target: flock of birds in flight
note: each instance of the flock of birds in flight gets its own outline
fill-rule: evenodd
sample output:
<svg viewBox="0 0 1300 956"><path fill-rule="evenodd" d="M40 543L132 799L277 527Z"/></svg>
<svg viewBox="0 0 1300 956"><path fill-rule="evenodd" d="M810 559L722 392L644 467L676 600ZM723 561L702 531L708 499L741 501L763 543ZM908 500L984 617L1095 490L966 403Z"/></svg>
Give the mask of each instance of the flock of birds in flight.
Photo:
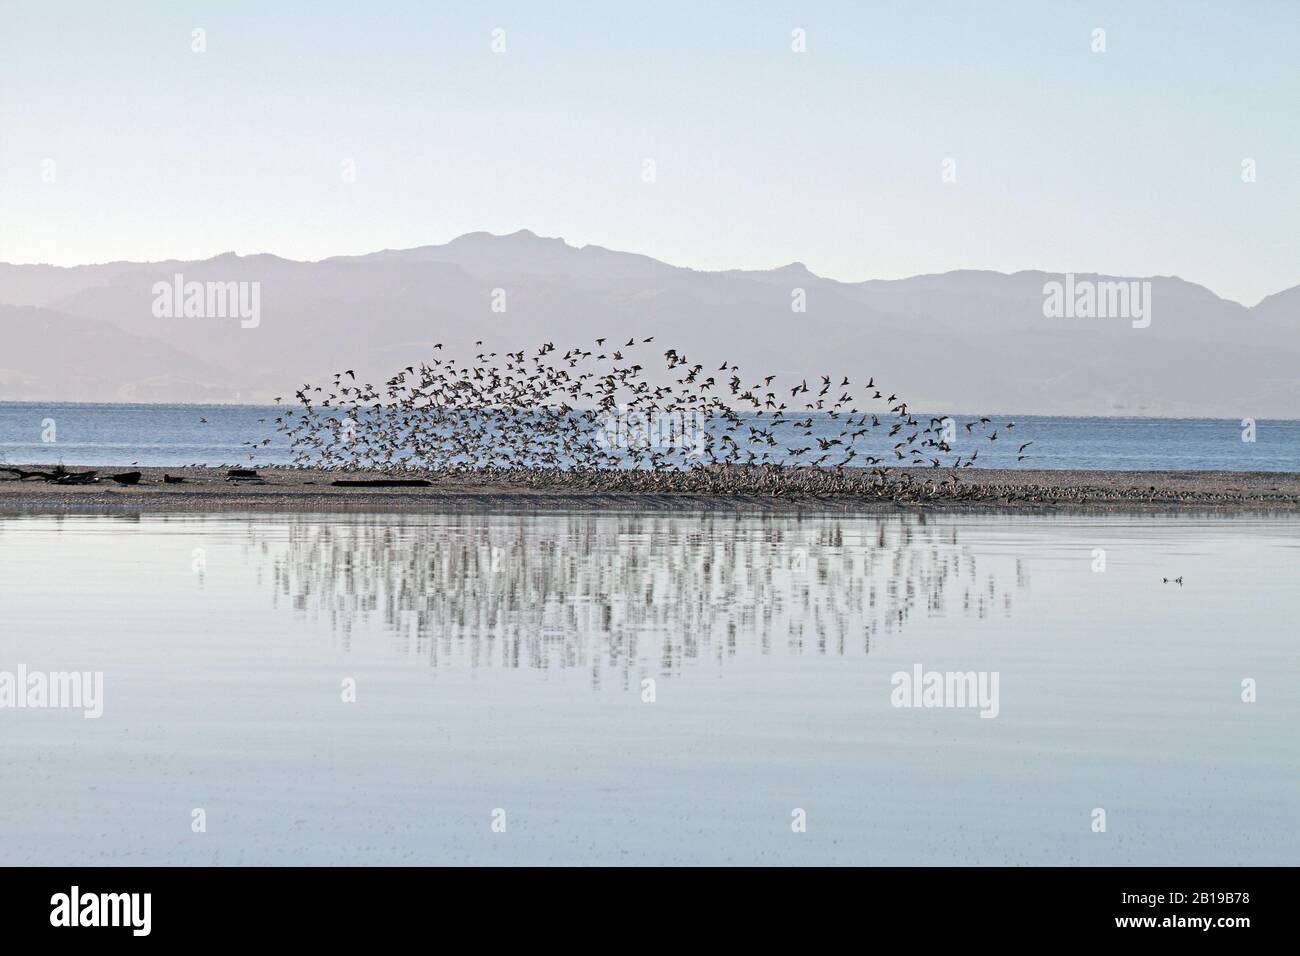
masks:
<svg viewBox="0 0 1300 956"><path fill-rule="evenodd" d="M681 485L684 474L710 485L750 486L818 474L861 481L864 470L879 484L891 477L890 468L969 468L977 462L979 450L953 454L957 424L948 418L917 418L904 401L869 378L856 385L846 376L823 375L775 386L776 374L747 379L732 362L705 366L673 348L659 353L652 336L616 346L599 337L594 348L574 347L561 352L550 341L535 349L500 353L479 351L472 365L436 355L429 362L405 367L380 387L358 382L354 369L336 373L329 385L305 385L294 393L298 403L275 419L277 429L288 437L293 465L306 468L370 471L399 475L459 472L538 485L605 478L622 484ZM983 417L964 423L963 448L973 440L1004 441L1016 425ZM1019 445L1016 461L1026 460L1031 441ZM662 373L647 370L661 358Z"/></svg>

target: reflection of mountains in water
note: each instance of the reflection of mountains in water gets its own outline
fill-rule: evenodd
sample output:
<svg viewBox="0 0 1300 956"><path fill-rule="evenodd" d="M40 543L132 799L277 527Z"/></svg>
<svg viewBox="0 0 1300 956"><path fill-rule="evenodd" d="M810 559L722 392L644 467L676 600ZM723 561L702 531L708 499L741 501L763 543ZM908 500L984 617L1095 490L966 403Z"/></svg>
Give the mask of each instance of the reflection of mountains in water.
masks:
<svg viewBox="0 0 1300 956"><path fill-rule="evenodd" d="M902 630L917 614L929 619L955 613L978 618L1011 612L1013 591L1028 586L1018 558L980 556L959 543L956 525L921 515L839 518L567 514L503 516L444 515L425 518L292 521L283 554L272 544L276 604L286 601L314 621L327 620L346 650L377 625L400 653L427 654L433 663L477 667L590 668L597 684L603 668L626 674L656 663L666 676L693 659L724 659L751 653L868 654L873 638Z"/></svg>

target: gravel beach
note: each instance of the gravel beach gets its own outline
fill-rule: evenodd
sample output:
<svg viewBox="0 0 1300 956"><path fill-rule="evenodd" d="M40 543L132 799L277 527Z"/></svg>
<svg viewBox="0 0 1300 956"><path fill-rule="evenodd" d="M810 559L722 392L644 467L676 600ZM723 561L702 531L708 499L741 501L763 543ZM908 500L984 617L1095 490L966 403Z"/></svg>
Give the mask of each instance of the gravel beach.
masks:
<svg viewBox="0 0 1300 956"><path fill-rule="evenodd" d="M73 472L96 470L101 480L87 484L59 484L0 470L0 513L119 512L278 512L498 510L563 511L582 510L837 511L944 508L1162 510L1300 510L1300 473L1204 471L1112 471L963 469L958 475L942 469L891 469L890 476L908 476L931 497L904 501L859 494L807 495L736 495L670 491L587 489L580 486L537 487L462 474L433 478L428 487L334 486L337 479L352 482L383 479L384 475L263 467L255 480L230 480L226 468L139 468L139 484L121 485L106 476L123 472L122 467L71 468ZM50 471L49 465L16 465L22 471ZM184 480L165 484L164 475Z"/></svg>

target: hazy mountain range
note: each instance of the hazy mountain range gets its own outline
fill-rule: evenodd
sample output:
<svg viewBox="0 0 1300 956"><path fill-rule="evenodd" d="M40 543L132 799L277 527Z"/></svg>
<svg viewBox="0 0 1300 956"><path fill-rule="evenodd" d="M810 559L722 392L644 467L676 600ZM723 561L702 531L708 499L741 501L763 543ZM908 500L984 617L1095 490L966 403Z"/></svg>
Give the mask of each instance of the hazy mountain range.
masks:
<svg viewBox="0 0 1300 956"><path fill-rule="evenodd" d="M62 267L0 264L0 400L186 402L262 402L347 367L375 382L432 356L433 343L445 342L444 355L472 358L476 339L497 352L554 342L559 350L607 336L611 345L655 335L654 349L677 348L712 371L725 361L740 364L746 384L765 374L847 375L857 383L870 376L924 411L1300 418L1300 285L1248 308L1177 277L1150 277L1152 325L1138 330L1125 318L1045 318L1043 285L1063 276L1030 270L1009 275L975 270L851 284L818 277L799 263L764 271L702 272L592 245L579 248L523 230L503 237L475 232L441 245L300 263L270 255L223 255L207 260ZM155 283L172 283L179 272L187 282L259 282L260 314L256 328L243 328L238 318L157 317ZM1130 281L1081 273L1077 280ZM806 311L792 310L801 289Z"/></svg>

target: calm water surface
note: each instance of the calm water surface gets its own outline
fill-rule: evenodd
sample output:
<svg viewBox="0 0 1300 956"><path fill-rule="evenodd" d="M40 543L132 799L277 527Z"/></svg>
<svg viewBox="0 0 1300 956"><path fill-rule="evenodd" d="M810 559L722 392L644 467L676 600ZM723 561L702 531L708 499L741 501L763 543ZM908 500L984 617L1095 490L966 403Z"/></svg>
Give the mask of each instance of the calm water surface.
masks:
<svg viewBox="0 0 1300 956"><path fill-rule="evenodd" d="M0 402L0 462L84 465L154 466L288 464L292 456L274 421L286 408L275 406L96 404ZM1255 421L1252 441L1244 441L1241 419L1078 418L996 415L1001 437L994 443L958 427L952 454L966 456L977 450L979 467L1148 470L1177 469L1254 471L1300 471L1300 421ZM886 426L862 449L894 462ZM825 417L815 417L813 437L834 438L843 426ZM772 454L782 453L782 448L810 445L801 430L791 429ZM1032 440L1024 461L1017 461L1019 446ZM922 423L942 412L916 413ZM1012 431L1003 427L1008 420L1016 423ZM972 416L958 415L958 422L970 421Z"/></svg>
<svg viewBox="0 0 1300 956"><path fill-rule="evenodd" d="M1300 521L1293 517L901 515L897 516L455 515L40 517L0 518L0 669L103 671L104 716L90 721L74 710L0 709L0 864L470 863L1295 864L1300 861L1300 663L1294 602L1300 586ZM892 675L922 669L999 673L998 716L986 720L973 708L904 709L891 705ZM1092 832L1094 809L1106 810L1107 832ZM194 809L206 811L207 832L192 832ZM1256 681L1257 702L1241 701L1245 679ZM807 832L792 831L795 810L806 812ZM492 832L496 810L505 810L506 832Z"/></svg>

